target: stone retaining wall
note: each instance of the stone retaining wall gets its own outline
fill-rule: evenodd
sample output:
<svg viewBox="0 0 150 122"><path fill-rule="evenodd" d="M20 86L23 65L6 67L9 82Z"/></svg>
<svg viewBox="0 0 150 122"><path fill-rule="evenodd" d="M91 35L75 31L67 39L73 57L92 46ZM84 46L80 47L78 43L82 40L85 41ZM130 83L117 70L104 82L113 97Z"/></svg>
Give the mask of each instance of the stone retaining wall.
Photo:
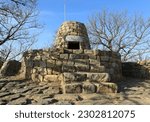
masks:
<svg viewBox="0 0 150 122"><path fill-rule="evenodd" d="M134 62L126 62L122 63L122 70L123 76L127 77L140 78L148 79L146 78L150 79L150 60L146 60L148 61Z"/></svg>
<svg viewBox="0 0 150 122"><path fill-rule="evenodd" d="M108 73L110 76L110 78L106 78L115 81L119 80L121 77L122 72L121 71L121 66L120 55L113 53L105 51L95 50L63 50L63 52L54 51L50 49L46 49L44 50L35 50L29 51L24 54L24 58L26 70L26 76L29 80L31 77L33 81L38 81L42 82L43 81L47 81L47 79L54 81L61 79L62 72L63 73L67 72L69 73L73 73L77 72L81 75L80 71L81 72L85 72L81 74L86 74L86 79L89 72L90 73L95 73L96 78L97 74L96 73ZM83 77L85 76L80 76Z"/></svg>
<svg viewBox="0 0 150 122"><path fill-rule="evenodd" d="M25 75L26 79L32 79L33 81L42 82L49 82L53 84L60 85L62 86L63 92L64 93L102 93L117 92L117 85L111 82L115 82L121 79L122 73L120 56L119 54L110 52L97 50L72 50L66 49L62 50L46 49L44 50L35 50L29 51L24 54L24 61L21 63L24 65L25 69Z"/></svg>

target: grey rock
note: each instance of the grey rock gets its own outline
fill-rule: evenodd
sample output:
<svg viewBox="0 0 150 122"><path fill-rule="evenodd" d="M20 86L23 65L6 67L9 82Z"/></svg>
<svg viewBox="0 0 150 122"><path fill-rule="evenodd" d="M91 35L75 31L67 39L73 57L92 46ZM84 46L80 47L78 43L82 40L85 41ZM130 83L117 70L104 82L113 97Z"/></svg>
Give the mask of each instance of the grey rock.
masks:
<svg viewBox="0 0 150 122"><path fill-rule="evenodd" d="M30 102L27 101L29 100L23 97L21 98L19 98L15 100L9 102L8 105L26 105Z"/></svg>
<svg viewBox="0 0 150 122"><path fill-rule="evenodd" d="M53 99L49 98L47 99L43 99L37 102L36 104L41 105L46 105L53 104L59 101L56 99L55 99L51 98Z"/></svg>
<svg viewBox="0 0 150 122"><path fill-rule="evenodd" d="M9 92L3 92L1 93L0 94L0 98L3 97L10 95L12 94Z"/></svg>
<svg viewBox="0 0 150 122"><path fill-rule="evenodd" d="M20 94L14 94L12 95L8 95L4 97L3 96L3 100L12 101L17 99L23 96Z"/></svg>

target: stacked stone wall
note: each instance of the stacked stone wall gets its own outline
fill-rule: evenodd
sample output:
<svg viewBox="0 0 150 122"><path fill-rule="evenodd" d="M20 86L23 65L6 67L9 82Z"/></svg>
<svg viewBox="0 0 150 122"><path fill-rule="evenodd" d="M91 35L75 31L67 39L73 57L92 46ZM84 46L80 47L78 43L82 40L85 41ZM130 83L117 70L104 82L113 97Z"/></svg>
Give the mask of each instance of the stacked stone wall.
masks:
<svg viewBox="0 0 150 122"><path fill-rule="evenodd" d="M120 55L111 52L96 50L63 50L63 52L52 51L51 49L48 49L44 50L35 50L26 52L24 56L26 70L27 76L25 77L31 78L35 81L46 81L47 78L45 77L49 77L46 75L51 75L55 76L56 75L60 75L63 73L68 72L70 73L79 72L98 73L109 73L111 78L111 80L116 81L120 79L121 77L122 70L121 67ZM59 78L60 77L56 77L57 81Z"/></svg>
<svg viewBox="0 0 150 122"><path fill-rule="evenodd" d="M25 73L27 79L32 79L33 81L42 82L50 82L57 85L61 85L63 90L63 93L86 93L115 92L117 91L117 87L113 82L120 80L121 76L122 76L121 71L121 63L120 56L119 54L110 52L97 50L66 50L57 51L50 49L47 49L43 50L35 50L29 51L24 54L24 62L26 74Z"/></svg>
<svg viewBox="0 0 150 122"><path fill-rule="evenodd" d="M150 60L146 60L148 61L133 62L128 62L122 63L122 68L123 76L128 77L139 78L150 79Z"/></svg>

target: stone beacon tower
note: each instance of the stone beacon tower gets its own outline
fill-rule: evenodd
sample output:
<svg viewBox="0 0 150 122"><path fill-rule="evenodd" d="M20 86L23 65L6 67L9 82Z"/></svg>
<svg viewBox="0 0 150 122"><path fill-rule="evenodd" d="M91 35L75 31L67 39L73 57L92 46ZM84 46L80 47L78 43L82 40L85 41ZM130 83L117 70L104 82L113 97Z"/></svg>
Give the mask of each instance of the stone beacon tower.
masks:
<svg viewBox="0 0 150 122"><path fill-rule="evenodd" d="M67 94L76 93L117 93L117 85L115 84L121 77L122 72L121 65L121 58L119 54L114 52L105 51L97 50L91 50L89 40L86 28L84 24L79 22L71 21L67 21L69 22L64 22L58 30L56 38L54 47L52 48L36 50L28 51L24 53L24 61L21 63L24 68L23 72L25 76L25 79L30 79L36 82L48 82L52 85L60 86L61 92Z"/></svg>
<svg viewBox="0 0 150 122"><path fill-rule="evenodd" d="M90 45L88 36L86 28L84 24L79 22L70 21L68 22L64 22L59 29L57 33L56 40L55 44L56 48L69 49L90 49Z"/></svg>

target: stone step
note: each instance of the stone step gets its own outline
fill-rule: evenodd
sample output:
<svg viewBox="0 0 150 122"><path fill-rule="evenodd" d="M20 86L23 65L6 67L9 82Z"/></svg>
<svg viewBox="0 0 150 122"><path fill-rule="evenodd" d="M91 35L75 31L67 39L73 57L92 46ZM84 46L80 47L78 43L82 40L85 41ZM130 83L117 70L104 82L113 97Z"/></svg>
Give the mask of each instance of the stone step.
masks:
<svg viewBox="0 0 150 122"><path fill-rule="evenodd" d="M62 72L86 72L101 73L105 73L106 71L105 67L104 66L96 65L97 64L93 65L81 64L77 64L73 65L63 65L62 68Z"/></svg>
<svg viewBox="0 0 150 122"><path fill-rule="evenodd" d="M72 73L68 72L64 72L63 75L64 79L63 77L64 80L64 83L68 84L71 83L81 83L85 81L94 82L98 83L103 82L109 82L110 81L110 77L108 73L97 73L83 72L76 72Z"/></svg>
<svg viewBox="0 0 150 122"><path fill-rule="evenodd" d="M100 84L96 83L85 82L83 83L73 83L64 85L64 93L72 94L77 93L88 93L86 94L93 93L117 93L118 88L116 84L114 83L98 83Z"/></svg>

